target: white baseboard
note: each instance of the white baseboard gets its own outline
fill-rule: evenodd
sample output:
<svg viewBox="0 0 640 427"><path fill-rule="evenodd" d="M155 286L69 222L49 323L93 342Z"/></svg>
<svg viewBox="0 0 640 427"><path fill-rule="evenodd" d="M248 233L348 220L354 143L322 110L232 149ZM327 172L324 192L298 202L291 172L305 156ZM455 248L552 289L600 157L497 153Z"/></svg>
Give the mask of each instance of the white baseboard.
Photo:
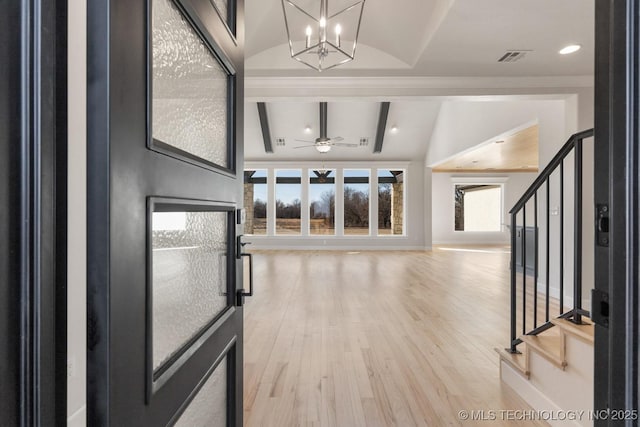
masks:
<svg viewBox="0 0 640 427"><path fill-rule="evenodd" d="M559 407L529 381L505 362L501 360L500 365L501 381L509 387L516 393L535 411L545 411L557 414L562 412L562 408ZM581 427L581 424L576 421L570 420L551 420L545 420L553 427L565 427L570 426Z"/></svg>

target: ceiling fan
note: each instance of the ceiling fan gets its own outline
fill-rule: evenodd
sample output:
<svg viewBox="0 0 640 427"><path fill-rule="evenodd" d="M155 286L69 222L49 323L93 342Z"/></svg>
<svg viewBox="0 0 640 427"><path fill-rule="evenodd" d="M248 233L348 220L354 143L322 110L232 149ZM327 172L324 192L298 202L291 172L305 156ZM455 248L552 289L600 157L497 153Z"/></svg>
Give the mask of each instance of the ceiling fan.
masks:
<svg viewBox="0 0 640 427"><path fill-rule="evenodd" d="M314 147L319 153L328 153L334 146L343 147L358 147L358 144L352 143L343 143L344 138L339 136L331 138L327 137L327 102L320 102L320 136L313 141L295 139L297 140L295 141L308 143L309 144L296 147L294 149Z"/></svg>

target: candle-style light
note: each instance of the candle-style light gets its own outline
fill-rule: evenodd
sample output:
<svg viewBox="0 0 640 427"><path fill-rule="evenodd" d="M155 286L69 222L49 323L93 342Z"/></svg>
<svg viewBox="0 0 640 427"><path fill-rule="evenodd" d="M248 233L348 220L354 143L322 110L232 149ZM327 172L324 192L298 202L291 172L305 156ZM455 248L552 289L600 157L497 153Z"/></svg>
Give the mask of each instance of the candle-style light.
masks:
<svg viewBox="0 0 640 427"><path fill-rule="evenodd" d="M354 0L353 4L341 10L333 10L330 14L329 0L317 0L320 4L320 12L317 8L313 11L307 10L301 3L307 4L305 0L281 0L283 9L291 58L301 63L320 72L346 63L354 59L363 11L366 0ZM304 19L309 25L303 26L304 42L300 37L300 30L291 31L289 19ZM343 24L348 24L348 38L342 43ZM292 37L296 32L298 37Z"/></svg>
<svg viewBox="0 0 640 427"><path fill-rule="evenodd" d="M309 26L307 26L306 31L306 47L307 49L310 48L311 44L311 42L312 28Z"/></svg>

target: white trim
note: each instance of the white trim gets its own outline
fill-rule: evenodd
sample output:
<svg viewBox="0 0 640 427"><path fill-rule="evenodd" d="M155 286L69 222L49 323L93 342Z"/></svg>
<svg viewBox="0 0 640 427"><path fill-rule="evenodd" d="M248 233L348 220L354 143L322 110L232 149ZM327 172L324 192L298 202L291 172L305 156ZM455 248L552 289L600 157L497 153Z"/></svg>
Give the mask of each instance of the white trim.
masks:
<svg viewBox="0 0 640 427"><path fill-rule="evenodd" d="M334 169L369 169L373 168L382 169L408 169L410 161L377 161L373 162L369 161L333 161L329 162L315 161L257 161L245 160L244 167L245 170L263 169L298 169L306 167L311 169L315 168Z"/></svg>
<svg viewBox="0 0 640 427"><path fill-rule="evenodd" d="M453 184L502 184L508 181L509 177L469 177L451 176L450 178Z"/></svg>
<svg viewBox="0 0 640 427"><path fill-rule="evenodd" d="M539 411L552 412L558 414L563 410L558 406L528 380L505 362L500 360L500 373L501 381L514 391L523 400L533 409ZM577 422L572 420L553 420L551 419L546 421L553 427L567 426L570 425L579 427L581 425Z"/></svg>
<svg viewBox="0 0 640 427"><path fill-rule="evenodd" d="M289 89L316 88L329 89L333 88L364 89L372 88L377 89L383 88L398 89L485 88L497 89L502 88L590 88L594 86L594 75L580 75L578 76L509 77L360 77L356 78L350 77L269 77L249 76L245 78L245 90L250 94L253 89Z"/></svg>

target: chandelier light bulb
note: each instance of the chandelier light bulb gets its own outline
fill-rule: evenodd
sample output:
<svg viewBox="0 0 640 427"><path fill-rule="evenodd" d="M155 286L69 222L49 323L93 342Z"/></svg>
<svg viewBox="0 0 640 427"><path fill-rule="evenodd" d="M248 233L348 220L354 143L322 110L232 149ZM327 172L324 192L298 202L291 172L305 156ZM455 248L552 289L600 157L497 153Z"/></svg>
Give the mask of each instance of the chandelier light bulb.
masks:
<svg viewBox="0 0 640 427"><path fill-rule="evenodd" d="M342 29L340 24L338 24L335 26L336 42L336 46L340 47L341 43L340 38Z"/></svg>
<svg viewBox="0 0 640 427"><path fill-rule="evenodd" d="M306 28L305 34L306 32L306 46L307 50L309 47L310 49L311 43L312 28L309 26L308 26Z"/></svg>
<svg viewBox="0 0 640 427"><path fill-rule="evenodd" d="M321 17L319 23L320 27L322 28L326 27L326 19L325 17Z"/></svg>

